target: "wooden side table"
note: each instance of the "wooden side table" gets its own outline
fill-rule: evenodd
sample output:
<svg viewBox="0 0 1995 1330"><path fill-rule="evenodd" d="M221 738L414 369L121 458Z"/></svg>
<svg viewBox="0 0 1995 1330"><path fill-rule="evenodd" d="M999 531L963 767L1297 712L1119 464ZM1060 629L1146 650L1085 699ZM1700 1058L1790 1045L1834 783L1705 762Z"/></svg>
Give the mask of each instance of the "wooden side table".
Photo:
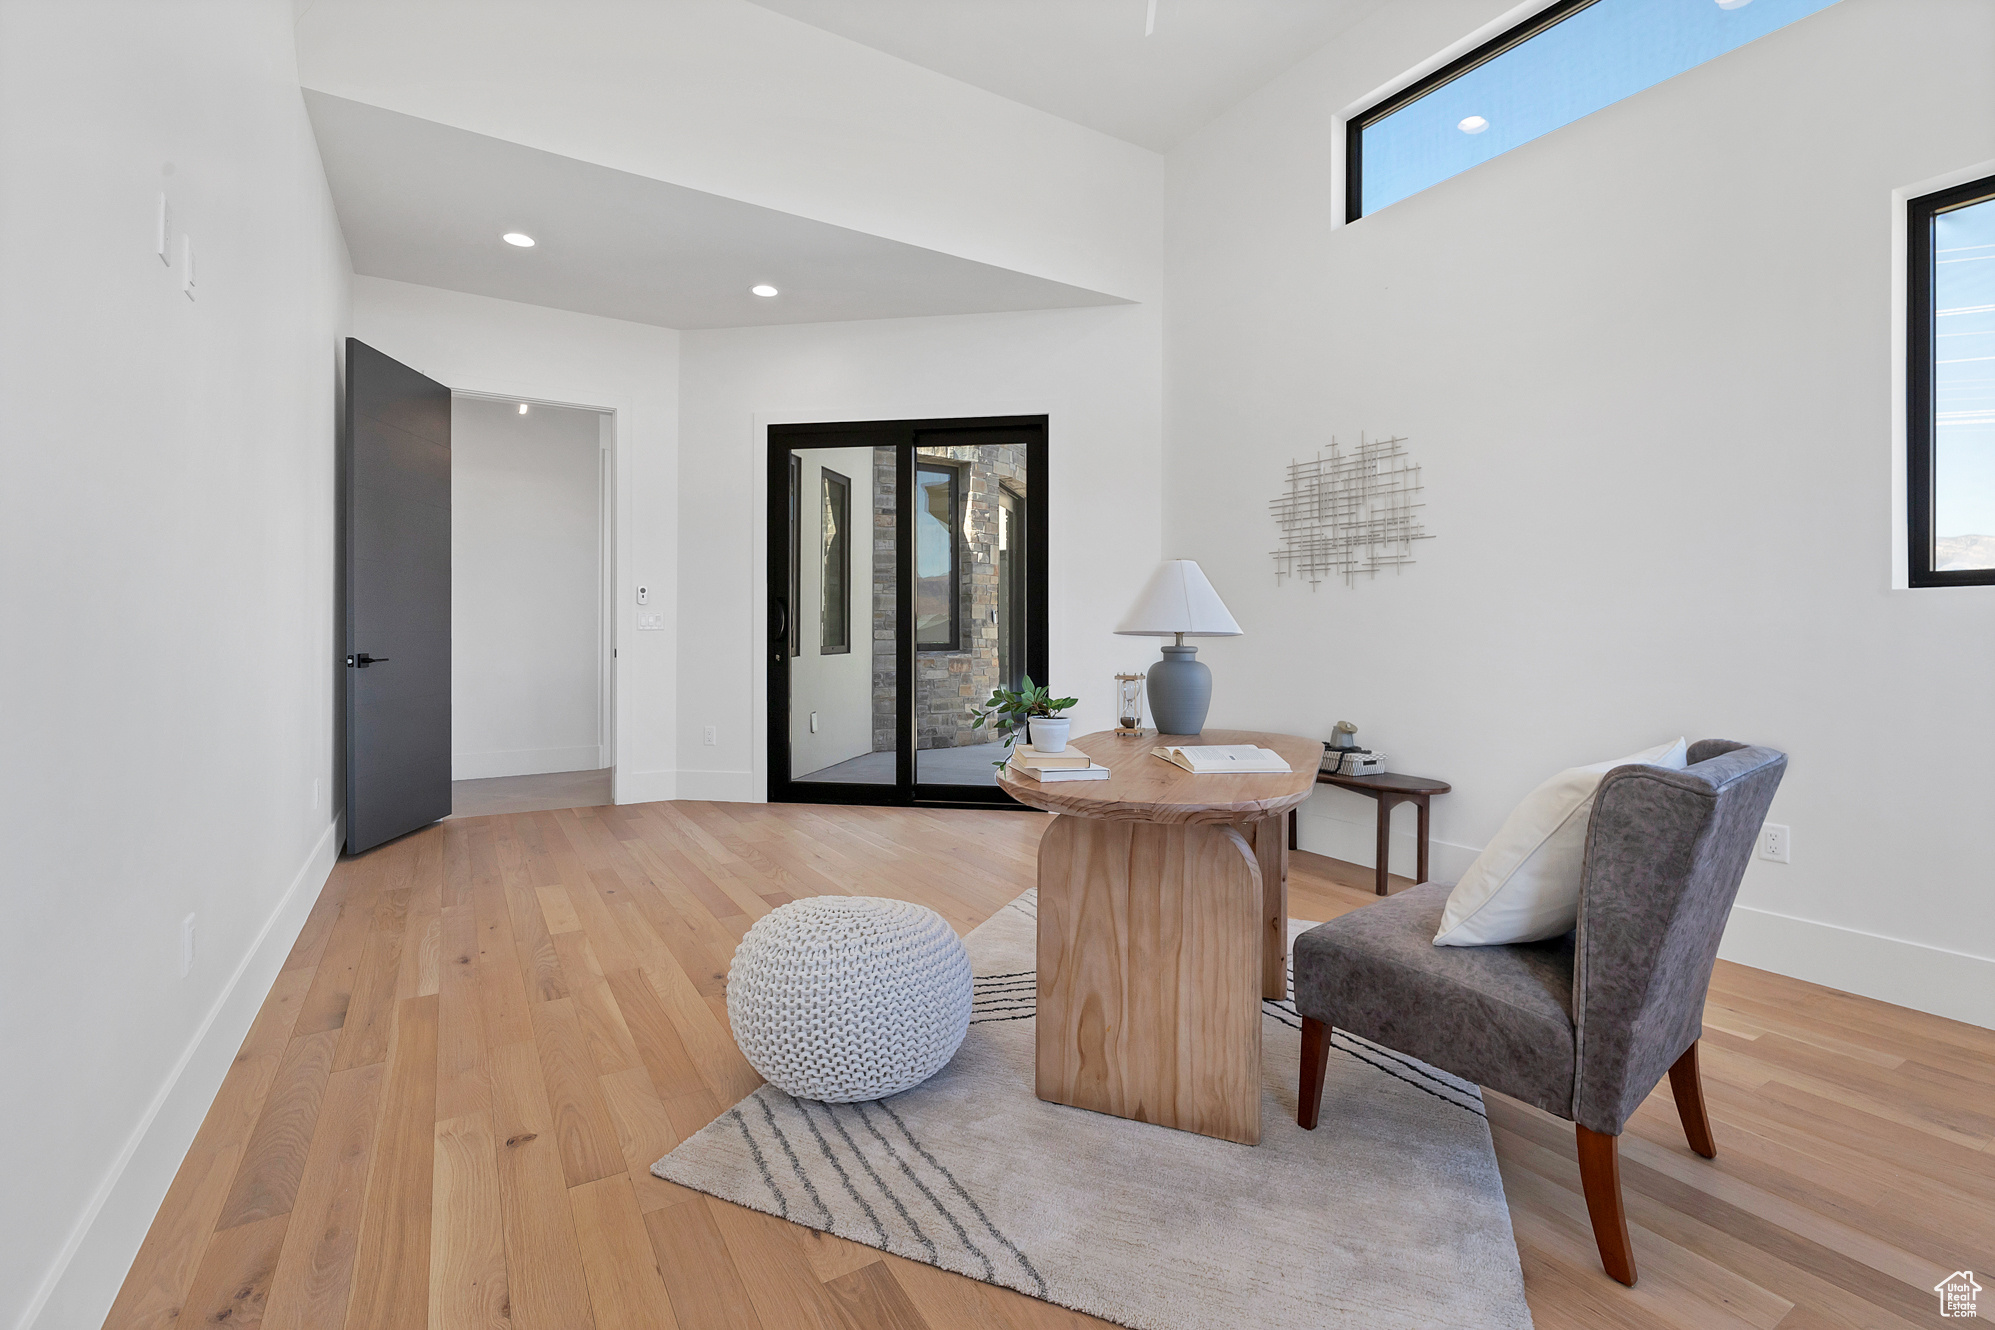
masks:
<svg viewBox="0 0 1995 1330"><path fill-rule="evenodd" d="M1073 746L1112 770L1104 780L1044 783L1000 771L998 784L1024 804L1060 814L1043 835L1038 853L1035 1093L1040 1099L1248 1144L1260 1138L1262 998L1287 996L1284 816L1310 794L1323 748L1319 741L1265 733L1210 731L1134 744L1107 731L1073 740ZM1175 743L1257 744L1280 753L1293 770L1277 774L1195 775L1151 755L1151 747Z"/></svg>
<svg viewBox="0 0 1995 1330"><path fill-rule="evenodd" d="M1378 896L1387 895L1390 825L1390 812L1398 803L1416 803L1418 817L1416 882L1427 882L1429 869L1430 800L1433 795L1448 793L1452 789L1448 782L1390 772L1363 776L1349 776L1318 771L1317 782L1362 794L1374 799L1377 805L1377 835L1375 891ZM1288 841L1290 849L1297 849L1297 813L1292 809L1289 816Z"/></svg>

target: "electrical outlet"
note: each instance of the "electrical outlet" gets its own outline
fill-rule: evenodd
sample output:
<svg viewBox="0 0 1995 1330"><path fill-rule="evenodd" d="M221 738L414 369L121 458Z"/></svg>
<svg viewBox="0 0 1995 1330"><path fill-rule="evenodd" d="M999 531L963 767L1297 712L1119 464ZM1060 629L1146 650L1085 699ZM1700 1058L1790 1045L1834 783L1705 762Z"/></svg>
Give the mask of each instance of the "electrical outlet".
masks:
<svg viewBox="0 0 1995 1330"><path fill-rule="evenodd" d="M183 978L189 975L194 965L196 954L196 914L188 914L181 923L181 946L180 973Z"/></svg>
<svg viewBox="0 0 1995 1330"><path fill-rule="evenodd" d="M708 746L717 746L717 727L710 725L703 728L703 745Z"/></svg>
<svg viewBox="0 0 1995 1330"><path fill-rule="evenodd" d="M1784 825L1765 823L1762 828L1758 851L1759 858L1780 863L1789 863L1791 850L1790 829Z"/></svg>
<svg viewBox="0 0 1995 1330"><path fill-rule="evenodd" d="M320 808L321 789L321 782L319 778L314 778L312 783L310 808L314 813Z"/></svg>
<svg viewBox="0 0 1995 1330"><path fill-rule="evenodd" d="M181 249L181 290L190 301L196 299L196 275L194 247L190 236L183 235Z"/></svg>
<svg viewBox="0 0 1995 1330"><path fill-rule="evenodd" d="M814 734L819 732L819 713L813 710L809 715L809 732Z"/></svg>

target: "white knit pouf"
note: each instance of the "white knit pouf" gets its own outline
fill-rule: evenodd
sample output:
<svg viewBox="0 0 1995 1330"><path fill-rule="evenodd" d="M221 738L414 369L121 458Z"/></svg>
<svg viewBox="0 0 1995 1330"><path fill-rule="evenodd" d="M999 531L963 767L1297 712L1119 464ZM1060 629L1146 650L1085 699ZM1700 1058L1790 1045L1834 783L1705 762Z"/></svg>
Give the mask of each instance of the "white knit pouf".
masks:
<svg viewBox="0 0 1995 1330"><path fill-rule="evenodd" d="M795 1097L836 1103L876 1099L917 1086L944 1066L963 1041L972 1012L972 966L963 943L940 914L915 904L882 898L820 896L784 904L753 924L735 951L727 982L727 1006L731 1030L745 1058L767 1081Z"/></svg>

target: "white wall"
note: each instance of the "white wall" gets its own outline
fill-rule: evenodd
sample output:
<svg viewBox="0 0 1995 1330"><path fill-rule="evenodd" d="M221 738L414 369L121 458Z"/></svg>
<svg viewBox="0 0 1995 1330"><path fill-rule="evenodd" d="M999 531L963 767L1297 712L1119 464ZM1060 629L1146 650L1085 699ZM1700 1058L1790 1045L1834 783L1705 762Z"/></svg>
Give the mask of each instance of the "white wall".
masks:
<svg viewBox="0 0 1995 1330"><path fill-rule="evenodd" d="M661 5L608 0L496 5L487 0L317 0L300 19L299 44L304 86L568 156L1135 300L1153 297L1158 274L1162 157L741 0L675 0Z"/></svg>
<svg viewBox="0 0 1995 1330"><path fill-rule="evenodd" d="M0 840L7 848L0 941L0 1041L11 1076L0 1102L0 1325L97 1326L333 859L335 408L348 267L295 81L290 6L283 0L146 4L20 0L0 8L0 391L6 410L0 502L0 698ZM192 302L153 252L156 198L163 187L174 201L174 241L193 235L200 279ZM196 963L180 976L180 920L198 915Z"/></svg>
<svg viewBox="0 0 1995 1330"><path fill-rule="evenodd" d="M871 449L797 449L800 467L799 559L799 596L793 611L799 615L799 653L791 662L791 759L793 772L804 775L872 751L872 634L874 551L872 516L873 458ZM848 546L852 568L846 589L849 632L847 651L826 654L822 649L822 602L823 472L828 469L850 481ZM819 721L817 732L812 734L809 721L814 711Z"/></svg>
<svg viewBox="0 0 1995 1330"><path fill-rule="evenodd" d="M766 791L766 426L772 423L1046 413L1049 417L1050 683L1083 699L1074 713L1080 731L1113 725L1113 674L1152 660L1155 644L1109 634L1159 558L1160 316L1155 305L684 333L681 480L680 798L759 799ZM706 725L717 728L716 747L699 740Z"/></svg>
<svg viewBox="0 0 1995 1330"><path fill-rule="evenodd" d="M600 517L605 459L598 412L538 405L520 415L518 402L457 398L452 404L452 773L457 780L601 768L604 763L600 708L603 656Z"/></svg>
<svg viewBox="0 0 1995 1330"><path fill-rule="evenodd" d="M1167 553L1203 560L1247 634L1202 648L1215 674L1214 721L1323 733L1346 717L1400 769L1453 781L1434 809L1437 878L1451 881L1527 789L1554 770L1676 736L1725 736L1782 747L1793 761L1771 817L1793 828L1792 864L1753 863L1726 944L1737 959L1916 1007L1995 1025L1995 825L1994 728L1995 589L1891 590L1893 190L1995 156L1995 10L1979 0L1848 0L1349 226L1335 229L1334 114L1503 11L1504 0L1400 0L1209 127L1172 156L1167 247L1166 507ZM1289 460L1361 431L1402 433L1425 472L1429 540L1406 573L1355 587L1274 585L1268 510ZM1369 863L1371 804L1328 791L1306 809L1302 844Z"/></svg>
<svg viewBox="0 0 1995 1330"><path fill-rule="evenodd" d="M353 278L354 336L455 389L615 412L615 640L618 653L614 667L616 798L621 802L678 798L672 777L676 768L679 334L671 330L365 277ZM650 587L651 602L640 610L633 601L637 584ZM655 616L660 629L639 629L639 615Z"/></svg>

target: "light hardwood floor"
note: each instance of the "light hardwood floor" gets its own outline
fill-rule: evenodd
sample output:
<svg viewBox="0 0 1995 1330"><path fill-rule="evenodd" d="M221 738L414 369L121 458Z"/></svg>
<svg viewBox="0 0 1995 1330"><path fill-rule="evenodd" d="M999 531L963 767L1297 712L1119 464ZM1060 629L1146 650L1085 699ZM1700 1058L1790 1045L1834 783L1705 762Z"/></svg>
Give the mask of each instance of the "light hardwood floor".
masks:
<svg viewBox="0 0 1995 1330"><path fill-rule="evenodd" d="M758 1083L727 1035L723 982L732 947L755 918L792 898L829 892L889 895L929 904L965 932L1032 883L1040 814L675 803L454 819L337 867L242 1048L141 1249L107 1324L118 1328L210 1325L315 1330L483 1327L896 1330L1024 1330L1105 1323L707 1198L649 1176L648 1165ZM1957 1268L1995 1271L1995 1033L1723 963L1709 1001L1703 1060L1720 1155L1709 1163L1688 1152L1666 1089L1642 1106L1621 1145L1641 1284L1626 1290L1600 1272L1583 1204L1570 1125L1491 1094L1490 1115L1533 1312L1540 1327L1925 1327L1936 1323L1935 1283ZM1300 852L1292 862L1291 913L1321 920L1370 903L1369 872Z"/></svg>
<svg viewBox="0 0 1995 1330"><path fill-rule="evenodd" d="M613 769L602 769L453 781L452 786L452 818L461 818L602 806L613 803Z"/></svg>

